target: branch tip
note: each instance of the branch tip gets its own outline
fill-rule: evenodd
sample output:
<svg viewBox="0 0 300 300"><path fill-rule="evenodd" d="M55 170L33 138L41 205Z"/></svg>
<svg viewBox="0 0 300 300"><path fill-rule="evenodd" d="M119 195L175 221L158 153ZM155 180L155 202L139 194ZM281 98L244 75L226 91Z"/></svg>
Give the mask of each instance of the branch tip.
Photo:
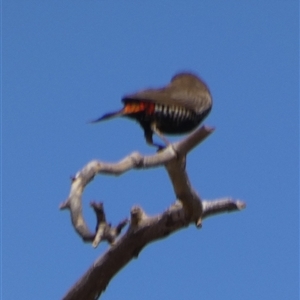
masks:
<svg viewBox="0 0 300 300"><path fill-rule="evenodd" d="M246 203L242 201L238 200L237 199L236 204L237 208L240 210L242 210L246 208Z"/></svg>
<svg viewBox="0 0 300 300"><path fill-rule="evenodd" d="M69 200L68 198L67 200L60 204L59 207L60 210L70 209L70 205Z"/></svg>
<svg viewBox="0 0 300 300"><path fill-rule="evenodd" d="M137 226L143 219L147 218L147 216L141 207L137 206L133 206L131 210L131 225L133 226Z"/></svg>

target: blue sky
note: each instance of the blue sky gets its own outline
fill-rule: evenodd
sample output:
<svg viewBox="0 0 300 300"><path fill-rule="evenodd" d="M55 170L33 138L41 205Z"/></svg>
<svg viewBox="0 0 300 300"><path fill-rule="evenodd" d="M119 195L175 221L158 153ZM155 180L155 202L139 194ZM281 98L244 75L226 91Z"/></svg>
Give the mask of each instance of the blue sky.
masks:
<svg viewBox="0 0 300 300"><path fill-rule="evenodd" d="M192 226L148 247L113 279L101 299L264 299L298 299L299 271L299 178L298 174L299 160L299 57L298 1L106 1L98 0L30 1L11 0L2 2L2 190L2 299L59 299L107 247L105 243L95 250L88 244L83 244L72 228L68 212L58 210L58 205L67 197L70 186L69 178L91 160L117 161L135 150L145 154L153 153L154 149L146 145L142 130L133 122L122 118L90 126L85 122L121 106L120 99L125 94L144 88L165 85L176 72L188 69L200 75L209 86L214 100L214 108L204 124L217 127L215 133L189 155L187 169L193 185L205 200L228 196L245 200L248 209L238 213L220 215L205 221L200 231ZM90 228L95 226L94 216L88 204L92 200L104 201L107 217L114 224L128 215L133 204L140 204L150 215L162 212L175 198L164 168L146 171L132 171L118 178L99 176L89 185L84 195L84 213Z"/></svg>

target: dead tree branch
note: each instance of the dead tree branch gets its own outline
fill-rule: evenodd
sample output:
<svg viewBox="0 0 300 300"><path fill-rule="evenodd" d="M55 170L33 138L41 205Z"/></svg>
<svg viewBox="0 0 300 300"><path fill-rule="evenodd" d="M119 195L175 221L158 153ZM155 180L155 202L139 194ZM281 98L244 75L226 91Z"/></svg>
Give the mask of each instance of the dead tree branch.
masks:
<svg viewBox="0 0 300 300"><path fill-rule="evenodd" d="M118 163L106 163L99 161L93 161L87 164L72 180L71 191L66 201L60 205L60 209L70 209L72 225L85 242L92 242L95 248L104 239L112 245L102 256L98 258L82 277L67 293L63 299L67 300L82 299L97 299L105 289L112 277L130 261L137 256L144 247L151 242L161 239L178 230L184 228L193 222L198 227L202 227L202 220L210 216L225 212L237 211L245 208L245 203L241 201L235 201L229 198L218 199L213 201L203 201L192 187L185 169L186 163L186 154L212 133L214 129L203 126L192 133L183 140L168 146L154 155L148 156L143 156L136 152L126 157ZM132 207L131 212L130 224L126 233L118 239L117 238L123 227L127 224L127 220L123 220L115 228L107 223L102 203L98 204L94 202L90 204L96 213L97 223L95 233L89 230L82 213L82 194L87 184L98 174L105 174L118 176L131 169L137 169L157 167L158 166L165 165L176 196L176 202L164 212L156 216L149 216L139 207Z"/></svg>

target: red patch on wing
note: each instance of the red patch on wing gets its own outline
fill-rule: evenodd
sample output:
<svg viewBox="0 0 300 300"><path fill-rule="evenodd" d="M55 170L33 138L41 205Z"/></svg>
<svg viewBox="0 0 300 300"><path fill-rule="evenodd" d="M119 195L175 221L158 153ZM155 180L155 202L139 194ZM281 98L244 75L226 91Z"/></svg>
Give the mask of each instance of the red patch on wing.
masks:
<svg viewBox="0 0 300 300"><path fill-rule="evenodd" d="M125 107L124 108L124 113L127 114L131 114L140 112L144 112L149 115L154 113L155 108L155 104L154 104L150 102L133 102L131 103L126 103Z"/></svg>

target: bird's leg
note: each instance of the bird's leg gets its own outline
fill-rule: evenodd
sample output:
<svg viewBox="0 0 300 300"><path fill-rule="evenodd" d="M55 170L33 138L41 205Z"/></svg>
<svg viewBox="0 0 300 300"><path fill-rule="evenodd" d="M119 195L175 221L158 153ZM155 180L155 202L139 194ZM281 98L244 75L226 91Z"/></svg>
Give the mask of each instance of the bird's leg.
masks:
<svg viewBox="0 0 300 300"><path fill-rule="evenodd" d="M159 130L157 127L155 122L154 121L151 125L151 130L164 142L166 146L170 145L170 143Z"/></svg>
<svg viewBox="0 0 300 300"><path fill-rule="evenodd" d="M153 134L151 130L145 130L144 134L147 144L152 145L153 145L153 136L152 136Z"/></svg>
<svg viewBox="0 0 300 300"><path fill-rule="evenodd" d="M158 150L161 150L166 147L159 144L153 142L153 131L150 129L144 131L146 132L144 133L147 144L151 145L152 146L158 147Z"/></svg>

